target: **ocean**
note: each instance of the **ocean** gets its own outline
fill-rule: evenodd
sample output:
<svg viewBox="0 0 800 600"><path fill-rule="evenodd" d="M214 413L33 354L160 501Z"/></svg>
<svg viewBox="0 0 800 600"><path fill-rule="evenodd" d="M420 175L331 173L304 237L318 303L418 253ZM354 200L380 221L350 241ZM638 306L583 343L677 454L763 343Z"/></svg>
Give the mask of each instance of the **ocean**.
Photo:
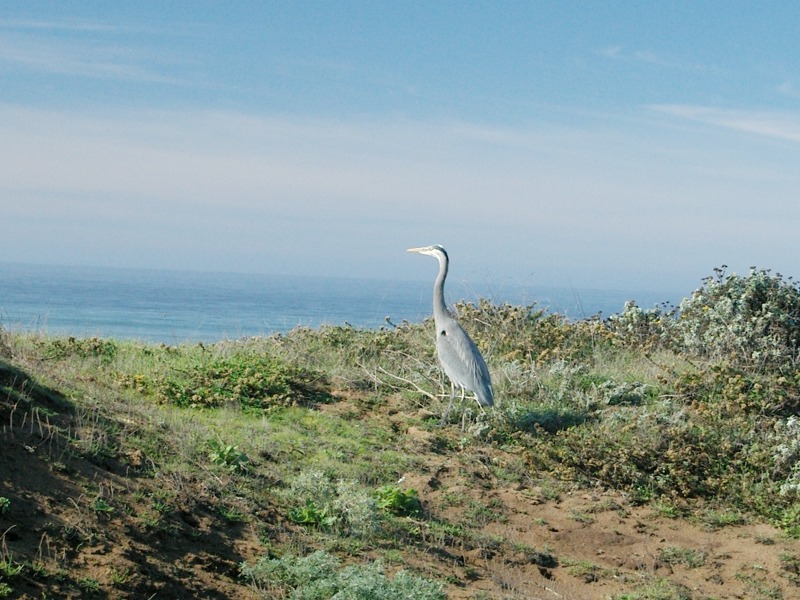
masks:
<svg viewBox="0 0 800 600"><path fill-rule="evenodd" d="M405 321L418 322L431 315L432 281L400 281L299 276L57 266L0 263L0 325L7 330L38 332L54 335L131 339L158 343L209 342L286 332L299 326L316 328L324 324L376 328ZM574 318L585 318L601 312L605 316L620 312L627 300L635 300L643 308L681 299L648 292L470 284L448 279L445 292L450 305L460 300L475 302L483 296L496 303L531 304Z"/></svg>

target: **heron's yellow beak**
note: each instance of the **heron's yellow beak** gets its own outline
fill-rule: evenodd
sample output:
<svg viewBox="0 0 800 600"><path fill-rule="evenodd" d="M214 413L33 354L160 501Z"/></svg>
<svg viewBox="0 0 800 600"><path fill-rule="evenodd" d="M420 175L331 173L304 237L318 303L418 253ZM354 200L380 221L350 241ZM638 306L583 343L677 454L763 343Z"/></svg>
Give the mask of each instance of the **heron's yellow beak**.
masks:
<svg viewBox="0 0 800 600"><path fill-rule="evenodd" d="M418 247L414 248L410 248L406 251L409 252L416 252L418 253L425 249L424 247Z"/></svg>

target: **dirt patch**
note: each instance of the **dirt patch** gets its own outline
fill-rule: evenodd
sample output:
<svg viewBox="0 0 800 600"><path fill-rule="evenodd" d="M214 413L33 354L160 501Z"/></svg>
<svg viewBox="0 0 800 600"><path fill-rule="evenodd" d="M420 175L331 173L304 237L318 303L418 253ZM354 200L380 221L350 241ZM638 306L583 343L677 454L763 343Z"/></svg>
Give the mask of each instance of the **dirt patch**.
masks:
<svg viewBox="0 0 800 600"><path fill-rule="evenodd" d="M449 522L471 524L477 540L475 546L450 550L456 566L450 573L462 579L448 590L450 598L472 598L479 597L601 599L652 589L652 596L636 596L644 598L800 598L800 579L797 573L798 540L786 538L781 531L765 523L751 523L715 528L693 519L667 517L651 506L633 506L625 495L611 490L556 490L564 485L544 479L541 485L503 485L486 465L509 459L504 451L482 448L477 452L466 451L447 457L430 456L430 472L404 475L404 484L416 488L433 512ZM427 438L410 431L412 439Z"/></svg>

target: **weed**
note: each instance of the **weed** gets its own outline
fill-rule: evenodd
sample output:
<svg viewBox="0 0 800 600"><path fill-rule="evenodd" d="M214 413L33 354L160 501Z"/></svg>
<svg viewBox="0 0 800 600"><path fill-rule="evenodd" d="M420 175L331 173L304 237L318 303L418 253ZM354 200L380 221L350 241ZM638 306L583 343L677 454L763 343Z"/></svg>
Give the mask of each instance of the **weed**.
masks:
<svg viewBox="0 0 800 600"><path fill-rule="evenodd" d="M667 546L659 549L659 556L660 560L667 564L673 565L680 564L690 568L697 568L705 565L707 557L705 552L693 549L674 546Z"/></svg>
<svg viewBox="0 0 800 600"><path fill-rule="evenodd" d="M563 560L563 565L568 573L574 577L581 579L587 583L593 583L602 579L615 576L614 572L589 561L567 560Z"/></svg>
<svg viewBox="0 0 800 600"><path fill-rule="evenodd" d="M744 525L748 521L747 517L738 510L734 509L722 509L708 508L700 513L699 518L700 522L706 527L712 530L719 529L730 526Z"/></svg>
<svg viewBox="0 0 800 600"><path fill-rule="evenodd" d="M751 565L743 570L735 574L735 578L745 584L748 589L747 597L769 600L783 600L784 596L772 577L770 577L760 565Z"/></svg>
<svg viewBox="0 0 800 600"><path fill-rule="evenodd" d="M3 542L2 552L0 552L0 598L8 597L15 592L7 580L13 580L19 576L24 570L24 565L20 563L15 562L12 555L8 552Z"/></svg>
<svg viewBox="0 0 800 600"><path fill-rule="evenodd" d="M289 491L289 497L301 499L302 504L291 509L288 517L294 522L333 530L340 533L349 533L358 537L370 537L379 530L380 514L378 506L372 494L363 486L353 480L340 480L335 482L320 471L311 470L301 473L292 484Z"/></svg>
<svg viewBox="0 0 800 600"><path fill-rule="evenodd" d="M465 514L471 527L480 528L491 522L500 522L504 521L503 510L502 504L497 501L492 501L486 503L476 500L469 500L464 514Z"/></svg>
<svg viewBox="0 0 800 600"><path fill-rule="evenodd" d="M225 521L227 523L231 525L246 522L248 519L247 515L237 507L226 504L220 504L217 509L219 514Z"/></svg>
<svg viewBox="0 0 800 600"><path fill-rule="evenodd" d="M328 514L327 509L318 507L312 499L306 499L305 504L301 506L295 507L290 510L288 516L291 521L298 524L326 527L332 526L336 521L336 517Z"/></svg>
<svg viewBox="0 0 800 600"><path fill-rule="evenodd" d="M95 513L108 515L114 512L115 508L108 503L103 497L97 496L92 502L91 508Z"/></svg>
<svg viewBox="0 0 800 600"><path fill-rule="evenodd" d="M237 472L242 473L247 471L248 457L238 450L238 445L226 445L219 439L213 439L208 442L209 449L208 458L214 464L225 468L232 473Z"/></svg>
<svg viewBox="0 0 800 600"><path fill-rule="evenodd" d="M660 306L644 309L638 306L634 300L625 303L623 309L619 314L610 316L606 323L609 332L615 345L617 346L638 348L650 352L664 345L669 345L671 338L671 326L677 313L674 307Z"/></svg>
<svg viewBox="0 0 800 600"><path fill-rule="evenodd" d="M119 569L115 567L110 567L109 572L109 577L111 582L113 586L118 587L123 586L130 581L132 575L131 574L130 569L127 568Z"/></svg>
<svg viewBox="0 0 800 600"><path fill-rule="evenodd" d="M800 420L795 415L791 415L784 421L778 421L775 425L771 441L774 446L773 455L777 473L786 478L780 486L781 495L800 498Z"/></svg>
<svg viewBox="0 0 800 600"><path fill-rule="evenodd" d="M790 580L794 585L800 585L800 556L789 553L783 553L779 556L781 564L782 574Z"/></svg>
<svg viewBox="0 0 800 600"><path fill-rule="evenodd" d="M586 525L592 524L595 520L591 515L583 511L571 510L569 514L569 518L581 524Z"/></svg>
<svg viewBox="0 0 800 600"><path fill-rule="evenodd" d="M10 498L0 496L0 516L7 514L10 509L11 503Z"/></svg>
<svg viewBox="0 0 800 600"><path fill-rule="evenodd" d="M378 507L397 516L418 516L422 510L422 506L418 494L415 489L403 490L395 485L386 485L377 489L374 493Z"/></svg>
<svg viewBox="0 0 800 600"><path fill-rule="evenodd" d="M612 596L612 600L692 600L693 596L690 589L683 585L674 582L665 578L661 578L650 582L644 583L634 592L621 594Z"/></svg>
<svg viewBox="0 0 800 600"><path fill-rule="evenodd" d="M11 579L20 574L24 570L24 565L20 563L16 563L11 555L6 555L4 558L0 559L0 577Z"/></svg>
<svg viewBox="0 0 800 600"><path fill-rule="evenodd" d="M95 592L100 591L101 587L99 582L95 579L90 577L85 577L77 581L78 587L85 591L90 592Z"/></svg>
<svg viewBox="0 0 800 600"><path fill-rule="evenodd" d="M656 514L671 519L685 518L688 514L686 507L676 502L669 499L664 498L654 501L651 505Z"/></svg>

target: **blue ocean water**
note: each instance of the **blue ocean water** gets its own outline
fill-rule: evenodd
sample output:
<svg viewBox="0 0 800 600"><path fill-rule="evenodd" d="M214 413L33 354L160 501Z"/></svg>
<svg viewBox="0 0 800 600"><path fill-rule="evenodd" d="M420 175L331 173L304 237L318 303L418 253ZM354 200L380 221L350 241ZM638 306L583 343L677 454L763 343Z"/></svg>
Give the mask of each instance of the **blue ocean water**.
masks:
<svg viewBox="0 0 800 600"><path fill-rule="evenodd" d="M431 314L432 281L401 281L272 275L52 266L0 263L0 325L11 331L36 331L56 335L113 337L171 344L202 341L207 342L285 332L299 326L317 327L326 324L373 328L386 325L386 317L396 324L404 321L419 322ZM646 292L635 293L609 290L582 290L559 288L486 285L482 287L453 280L447 282L446 294L450 304L460 300L474 301L483 296L496 303L533 304L575 318L587 317L600 312L606 316L620 312L628 299L646 307L680 299Z"/></svg>

